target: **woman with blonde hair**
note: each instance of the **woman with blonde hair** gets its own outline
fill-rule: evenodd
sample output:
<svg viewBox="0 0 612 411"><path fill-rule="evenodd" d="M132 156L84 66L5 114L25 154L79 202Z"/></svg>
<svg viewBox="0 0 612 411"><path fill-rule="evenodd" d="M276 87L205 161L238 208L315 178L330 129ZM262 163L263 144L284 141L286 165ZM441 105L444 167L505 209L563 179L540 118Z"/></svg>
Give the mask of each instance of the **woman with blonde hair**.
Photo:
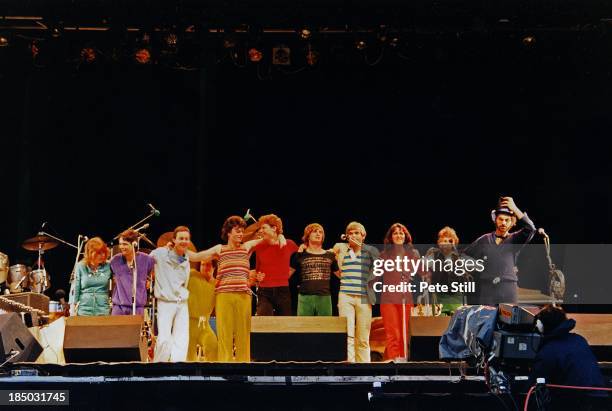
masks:
<svg viewBox="0 0 612 411"><path fill-rule="evenodd" d="M77 315L90 316L109 315L110 311L109 296L109 286L111 278L111 272L110 265L107 260L110 254L108 247L100 237L94 237L85 244L84 259L77 264L75 279L75 290L73 304L74 302Z"/></svg>

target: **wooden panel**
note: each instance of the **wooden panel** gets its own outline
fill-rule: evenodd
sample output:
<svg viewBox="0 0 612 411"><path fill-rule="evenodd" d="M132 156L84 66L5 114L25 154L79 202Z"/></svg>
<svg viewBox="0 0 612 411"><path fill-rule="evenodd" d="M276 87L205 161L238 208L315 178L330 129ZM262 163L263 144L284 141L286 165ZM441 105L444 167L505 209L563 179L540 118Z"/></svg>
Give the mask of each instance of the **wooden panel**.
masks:
<svg viewBox="0 0 612 411"><path fill-rule="evenodd" d="M437 317L411 317L409 321L410 327L410 336L442 336L446 330L452 317L448 316L441 316Z"/></svg>
<svg viewBox="0 0 612 411"><path fill-rule="evenodd" d="M588 341L590 345L608 346L612 346L612 314L567 314L569 318L576 320L576 327L573 331L583 336Z"/></svg>
<svg viewBox="0 0 612 411"><path fill-rule="evenodd" d="M254 316L251 320L251 332L256 333L347 333L347 322L345 317L317 317L295 316Z"/></svg>
<svg viewBox="0 0 612 411"><path fill-rule="evenodd" d="M138 347L141 337L141 329L144 321L142 315L128 316L74 316L66 318L66 328L64 342L64 349L69 348L93 347L100 348L105 348Z"/></svg>

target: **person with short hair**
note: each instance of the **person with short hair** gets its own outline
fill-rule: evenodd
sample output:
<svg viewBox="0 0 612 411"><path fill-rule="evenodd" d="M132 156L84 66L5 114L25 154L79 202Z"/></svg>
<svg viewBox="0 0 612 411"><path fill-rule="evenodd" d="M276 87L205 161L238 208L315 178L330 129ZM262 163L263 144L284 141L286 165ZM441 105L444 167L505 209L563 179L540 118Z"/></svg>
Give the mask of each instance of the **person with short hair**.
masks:
<svg viewBox="0 0 612 411"><path fill-rule="evenodd" d="M605 383L597 360L585 338L578 334L572 332L577 322L573 319L568 319L566 314L562 308L547 304L536 316L536 326L543 336L542 342L536 356L531 373L531 380L535 382L537 378L545 378L546 383L571 386L594 387L605 387ZM601 391L587 391L588 395L569 395L579 401L594 397L607 398L606 394Z"/></svg>
<svg viewBox="0 0 612 411"><path fill-rule="evenodd" d="M289 278L292 273L290 262L292 254L298 250L296 243L289 239L284 240L282 220L273 213L259 217L258 224L263 241L254 247L256 255L256 272L265 273L264 279L260 282L257 294L257 316L288 316L292 315L291 293L289 287Z"/></svg>
<svg viewBox="0 0 612 411"><path fill-rule="evenodd" d="M108 247L100 237L95 237L86 242L84 253L84 257L77 265L75 274L74 293L72 304L75 304L76 315L87 316L92 316L109 315L110 308L109 299L109 289L111 277L111 268L107 261L110 254Z"/></svg>
<svg viewBox="0 0 612 411"><path fill-rule="evenodd" d="M332 316L332 303L330 289L330 284L332 273L339 275L339 270L335 255L332 251L324 250L322 246L325 238L324 228L316 222L305 226L303 238L303 249L292 255L291 265L297 269L299 277L297 316Z"/></svg>
<svg viewBox="0 0 612 411"><path fill-rule="evenodd" d="M119 235L119 246L121 253L114 256L111 260L110 265L113 273L112 310L112 315L130 315L135 314L140 315L144 315L144 308L147 302L147 281L153 279L153 272L155 264L155 259L144 253L136 250L135 245L138 240L139 233L132 229L128 229ZM135 291L133 280L134 271L136 271L136 278ZM135 313L133 313L133 308L132 299L135 298Z"/></svg>
<svg viewBox="0 0 612 411"><path fill-rule="evenodd" d="M154 356L154 362L181 362L186 360L189 340L189 318L187 301L190 293L187 288L190 272L190 264L185 252L189 246L191 233L187 226L177 226L173 232L173 247L160 247L152 251L150 255L155 261L155 278L154 293L157 300L157 324L158 332Z"/></svg>
<svg viewBox="0 0 612 411"><path fill-rule="evenodd" d="M369 283L373 278L372 272L375 259L379 256L378 250L374 247L364 244L367 232L361 223L353 221L347 225L345 232L348 243L336 243L334 249L341 272L338 302L339 316L347 318L347 358L349 362L370 363L370 347L369 340L372 317L372 306L373 300L371 296Z"/></svg>

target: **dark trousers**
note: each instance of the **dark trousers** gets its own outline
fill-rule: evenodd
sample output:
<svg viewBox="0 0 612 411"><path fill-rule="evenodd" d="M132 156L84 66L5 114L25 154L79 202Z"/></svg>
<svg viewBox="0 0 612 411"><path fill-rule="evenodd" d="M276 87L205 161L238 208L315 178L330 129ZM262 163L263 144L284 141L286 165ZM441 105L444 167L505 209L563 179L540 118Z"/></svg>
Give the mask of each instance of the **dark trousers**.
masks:
<svg viewBox="0 0 612 411"><path fill-rule="evenodd" d="M288 286L284 286L282 287L273 287L259 288L257 292L257 305L256 316L292 316L291 307L291 294Z"/></svg>

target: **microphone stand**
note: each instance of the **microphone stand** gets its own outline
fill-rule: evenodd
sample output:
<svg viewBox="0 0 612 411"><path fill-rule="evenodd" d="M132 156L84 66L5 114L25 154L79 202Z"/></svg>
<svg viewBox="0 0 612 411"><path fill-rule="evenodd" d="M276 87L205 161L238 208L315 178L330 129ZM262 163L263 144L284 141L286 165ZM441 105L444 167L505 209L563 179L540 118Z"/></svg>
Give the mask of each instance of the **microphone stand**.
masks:
<svg viewBox="0 0 612 411"><path fill-rule="evenodd" d="M136 297L137 275L137 249L139 249L139 245L138 240L132 243L133 256L133 260L132 279L132 315L136 315Z"/></svg>
<svg viewBox="0 0 612 411"><path fill-rule="evenodd" d="M150 214L131 226L125 230L134 229L134 227L138 226L151 218L157 215L156 210L151 210ZM113 239L113 241L118 239L120 237L121 233L118 233Z"/></svg>
<svg viewBox="0 0 612 411"><path fill-rule="evenodd" d="M76 306L77 302L74 301L74 297L76 284L76 272L84 241L82 242L83 236L79 235L77 241L77 251L74 264L70 278L70 288L69 295L70 315L76 315Z"/></svg>
<svg viewBox="0 0 612 411"><path fill-rule="evenodd" d="M40 231L39 233L38 231L38 235L44 235L54 239L55 240L71 247L78 249L78 246L76 246L62 239L52 235L44 231ZM81 237L80 235L79 238Z"/></svg>

